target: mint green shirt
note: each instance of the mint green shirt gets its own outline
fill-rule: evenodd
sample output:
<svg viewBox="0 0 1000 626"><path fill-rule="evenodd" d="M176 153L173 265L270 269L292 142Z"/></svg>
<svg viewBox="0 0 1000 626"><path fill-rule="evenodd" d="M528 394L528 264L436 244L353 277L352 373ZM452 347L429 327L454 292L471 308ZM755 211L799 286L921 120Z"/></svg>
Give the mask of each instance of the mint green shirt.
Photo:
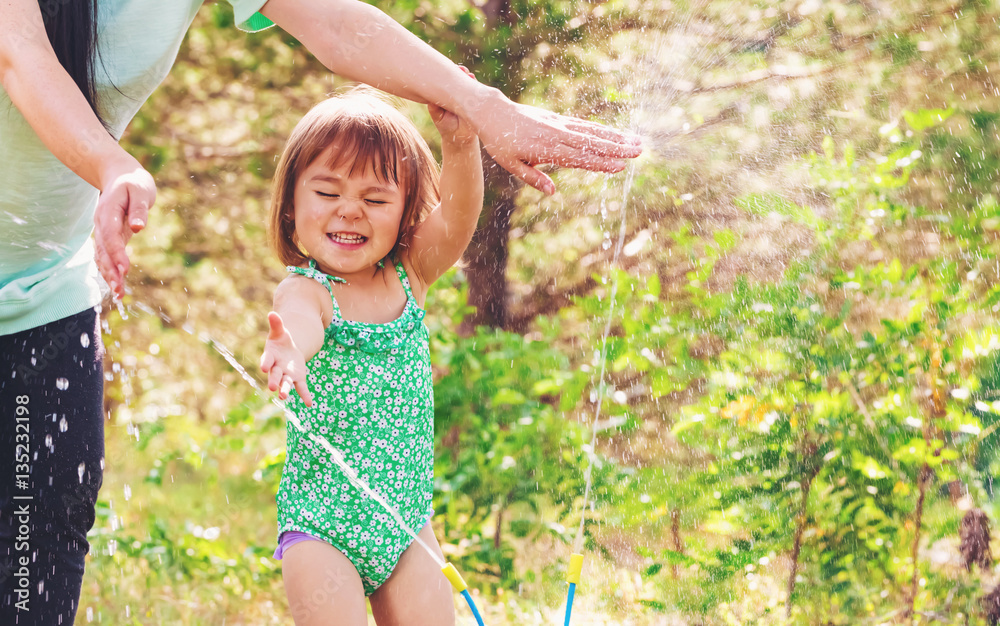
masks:
<svg viewBox="0 0 1000 626"><path fill-rule="evenodd" d="M101 299L100 280L94 259L93 220L99 193L48 151L0 86L0 335L11 334L64 318L97 305ZM99 107L115 138L119 140L134 115L168 73L175 60L180 44L204 0L98 0L98 43L100 59L95 68ZM267 0L231 0L239 28L253 32L271 26L271 22L257 12Z"/></svg>

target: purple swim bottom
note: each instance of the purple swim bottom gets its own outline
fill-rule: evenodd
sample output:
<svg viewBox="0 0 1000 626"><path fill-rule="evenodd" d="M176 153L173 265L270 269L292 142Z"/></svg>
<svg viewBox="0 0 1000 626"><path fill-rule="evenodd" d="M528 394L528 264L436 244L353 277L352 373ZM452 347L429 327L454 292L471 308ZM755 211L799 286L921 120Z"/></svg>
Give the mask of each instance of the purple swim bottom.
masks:
<svg viewBox="0 0 1000 626"><path fill-rule="evenodd" d="M281 534L278 545L273 555L274 559L281 560L285 551L295 544L306 541L322 541L318 538L305 532L294 531L286 531Z"/></svg>

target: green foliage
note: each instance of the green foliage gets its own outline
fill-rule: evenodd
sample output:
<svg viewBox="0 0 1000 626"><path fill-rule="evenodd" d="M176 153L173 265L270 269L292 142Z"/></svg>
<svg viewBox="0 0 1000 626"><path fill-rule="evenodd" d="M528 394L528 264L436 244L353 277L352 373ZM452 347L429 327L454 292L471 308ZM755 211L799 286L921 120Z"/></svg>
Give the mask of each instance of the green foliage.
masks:
<svg viewBox="0 0 1000 626"><path fill-rule="evenodd" d="M994 2L871 2L643 3L516 0L508 18L488 16L486 3L405 1L378 5L441 51L516 98L605 120L625 114L648 148L625 180L559 171L560 195L549 198L524 190L511 224L508 300L517 331L457 331L469 313L466 278L456 271L434 287L428 305L436 383L436 529L447 557L465 571L492 623L550 623L565 593L561 573L580 520L586 468L593 461L593 487L583 540L589 564L577 599L608 623L770 624L790 623L880 623L903 619L912 603L921 624L946 614L955 622L982 623L979 597L987 577L958 565L957 535L963 508L976 505L996 519L992 495L1000 415L998 244L1000 204ZM109 313L108 470L82 603L99 623L283 623L288 613L273 550L273 497L284 459L282 414L252 389L272 291L284 272L268 251L262 226L276 154L300 114L339 86L296 41L276 29L249 37L233 29L230 8L218 3L202 10L169 79L135 120L125 143L156 174L161 194L148 231L131 242L135 267L124 316ZM424 110L412 106L406 111L436 143Z"/></svg>
<svg viewBox="0 0 1000 626"><path fill-rule="evenodd" d="M467 570L489 573L497 585L513 590L525 574L513 568L513 547L504 539L504 532L538 541L544 534L568 542L571 532L559 523L572 519L584 486L586 432L582 426L566 419L558 409L560 405L574 406L586 386L587 378L568 370L567 358L549 345L560 329L555 326L548 329L549 337L538 340L482 327L472 337L438 336L433 366L444 373L435 384L435 427L440 436L435 470L436 490L435 511L443 522L445 540L461 549L454 558ZM596 456L593 477L595 497L600 502L619 472Z"/></svg>

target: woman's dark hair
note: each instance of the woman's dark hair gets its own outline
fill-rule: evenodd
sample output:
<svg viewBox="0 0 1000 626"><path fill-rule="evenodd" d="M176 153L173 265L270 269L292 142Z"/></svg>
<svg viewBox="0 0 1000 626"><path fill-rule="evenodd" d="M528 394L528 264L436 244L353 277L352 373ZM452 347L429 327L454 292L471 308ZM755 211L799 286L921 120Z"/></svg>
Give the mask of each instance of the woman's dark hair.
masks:
<svg viewBox="0 0 1000 626"><path fill-rule="evenodd" d="M98 109L95 76L95 65L97 58L97 0L39 0L38 4L42 14L48 39L60 63L74 81L100 120L107 126Z"/></svg>

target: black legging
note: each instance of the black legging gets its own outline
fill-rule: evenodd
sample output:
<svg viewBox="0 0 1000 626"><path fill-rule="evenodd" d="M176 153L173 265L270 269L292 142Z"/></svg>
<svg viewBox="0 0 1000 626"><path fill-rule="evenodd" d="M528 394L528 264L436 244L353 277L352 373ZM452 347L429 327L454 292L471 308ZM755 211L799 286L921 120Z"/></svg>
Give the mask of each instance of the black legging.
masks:
<svg viewBox="0 0 1000 626"><path fill-rule="evenodd" d="M92 309L15 335L0 336L0 625L71 626L77 611L88 545L86 534L95 522L95 504L103 476L104 446L102 346L97 312Z"/></svg>

